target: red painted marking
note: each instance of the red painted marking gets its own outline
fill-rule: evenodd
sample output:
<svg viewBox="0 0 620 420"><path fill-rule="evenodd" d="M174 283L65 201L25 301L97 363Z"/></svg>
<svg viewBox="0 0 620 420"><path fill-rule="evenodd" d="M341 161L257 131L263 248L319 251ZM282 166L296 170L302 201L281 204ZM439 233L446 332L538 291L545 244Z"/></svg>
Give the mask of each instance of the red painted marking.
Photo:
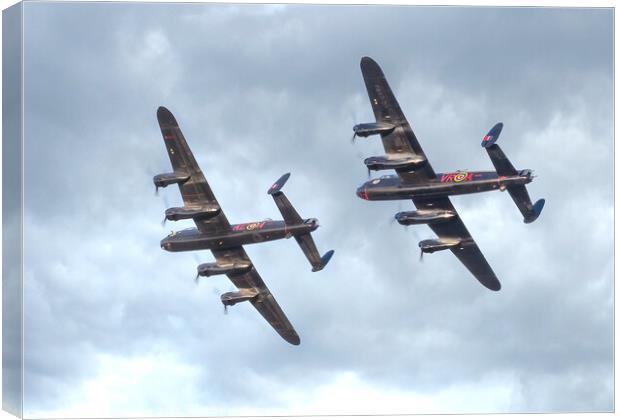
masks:
<svg viewBox="0 0 620 420"><path fill-rule="evenodd" d="M440 180L440 182L444 183L447 182L452 182L454 177L454 174L443 174Z"/></svg>
<svg viewBox="0 0 620 420"><path fill-rule="evenodd" d="M272 189L276 189L278 186L278 184L276 183L274 183L271 188Z"/></svg>
<svg viewBox="0 0 620 420"><path fill-rule="evenodd" d="M457 183L465 181L472 181L475 174L474 173L462 172L456 172L454 173L450 173L442 174L441 179L440 177L440 182L445 183L452 182Z"/></svg>
<svg viewBox="0 0 620 420"><path fill-rule="evenodd" d="M166 134L165 136L164 134L164 139L166 140L170 140L175 139L173 138L175 137L170 134Z"/></svg>
<svg viewBox="0 0 620 420"><path fill-rule="evenodd" d="M241 231L248 230L246 231L258 230L263 229L266 224L266 221L262 222L246 223L232 226L232 230L235 231Z"/></svg>
<svg viewBox="0 0 620 420"><path fill-rule="evenodd" d="M484 136L483 140L484 142L488 141L492 139L492 136L487 135L485 136Z"/></svg>

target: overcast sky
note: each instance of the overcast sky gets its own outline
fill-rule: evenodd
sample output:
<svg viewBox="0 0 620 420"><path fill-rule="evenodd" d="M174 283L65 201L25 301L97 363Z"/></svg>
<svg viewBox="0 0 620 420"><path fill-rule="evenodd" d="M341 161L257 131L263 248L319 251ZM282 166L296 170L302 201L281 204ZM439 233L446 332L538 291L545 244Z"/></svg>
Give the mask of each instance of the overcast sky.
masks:
<svg viewBox="0 0 620 420"><path fill-rule="evenodd" d="M514 412L605 411L613 410L613 233L612 10L606 9L495 8L71 3L25 3L25 338L24 416L86 416ZM532 168L539 177L527 187L532 198L548 200L538 221L528 226L506 192L454 197L453 203L504 287L497 294L482 287L449 251L419 259L418 241L434 236L426 226L404 228L390 221L398 210L413 210L412 202L367 202L355 197L355 189L368 178L362 158L384 153L377 137L349 143L353 123L372 121L372 113L358 65L365 54L380 63L424 150L437 171L493 168L479 141L495 122L505 123L499 143L517 168ZM229 220L234 223L281 217L266 190L283 172L293 172L284 190L303 217L318 217L322 227L313 234L320 251L337 250L326 269L314 274L294 240L246 246L248 254L301 337L301 346L290 346L277 335L250 304L239 304L224 315L218 295L235 288L224 275L193 282L197 264L214 260L210 252L166 253L158 243L170 230L191 226L191 222L159 225L166 207L182 204L176 186L154 196L153 175L171 170L154 112L163 104L175 115L201 167Z"/></svg>

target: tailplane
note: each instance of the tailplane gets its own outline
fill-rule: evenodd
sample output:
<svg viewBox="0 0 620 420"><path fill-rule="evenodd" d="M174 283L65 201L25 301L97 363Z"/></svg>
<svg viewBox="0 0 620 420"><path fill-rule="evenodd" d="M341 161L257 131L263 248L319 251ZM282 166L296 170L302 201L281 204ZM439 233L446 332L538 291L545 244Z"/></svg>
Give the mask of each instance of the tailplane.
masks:
<svg viewBox="0 0 620 420"><path fill-rule="evenodd" d="M485 148L496 170L497 174L501 177L523 175L527 176L530 180L533 178L531 170L525 170L518 172L499 146L495 144L498 139L504 125L500 122L495 125L482 140L482 147ZM532 203L526 188L524 185L512 185L506 187L506 189L520 211L524 218L524 223L531 223L537 219L542 211L545 203L545 199L540 199L533 204Z"/></svg>
<svg viewBox="0 0 620 420"><path fill-rule="evenodd" d="M286 196L281 190L284 185L290 176L289 172L278 179L270 188L268 192L273 198L287 225L298 225L306 223L311 224L315 229L318 228L318 221L315 219L309 219L305 220L301 218ZM298 235L293 235L301 248L312 267L313 272L322 270L327 264L335 252L330 250L321 257L318 251L310 233Z"/></svg>

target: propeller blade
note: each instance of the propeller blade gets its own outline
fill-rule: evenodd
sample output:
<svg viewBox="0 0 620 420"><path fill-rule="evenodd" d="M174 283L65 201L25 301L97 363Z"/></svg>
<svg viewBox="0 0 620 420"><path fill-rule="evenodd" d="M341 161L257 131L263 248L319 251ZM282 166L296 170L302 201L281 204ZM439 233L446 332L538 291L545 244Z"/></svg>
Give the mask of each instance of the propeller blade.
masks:
<svg viewBox="0 0 620 420"><path fill-rule="evenodd" d="M402 201L399 201L398 204L398 209L395 215L402 212L403 210L403 205ZM391 222L392 224L397 221L396 217L392 217L391 220ZM406 225L402 225L404 230L407 231L408 226Z"/></svg>
<svg viewBox="0 0 620 420"><path fill-rule="evenodd" d="M357 118L355 110L355 108L354 108L350 110L349 109L350 115L350 121L353 125L352 128L354 132L353 135L350 140L352 144L354 144L357 133L355 131L355 127L357 124L358 119Z"/></svg>
<svg viewBox="0 0 620 420"><path fill-rule="evenodd" d="M159 187L157 186L155 186L155 196L158 196L159 194Z"/></svg>
<svg viewBox="0 0 620 420"><path fill-rule="evenodd" d="M164 203L166 210L169 206L168 200L165 194L161 196ZM165 227L167 219L166 215L164 215L164 219L162 220L161 225L163 227ZM159 195L158 193L155 195Z"/></svg>
<svg viewBox="0 0 620 420"><path fill-rule="evenodd" d="M194 281L197 285L198 284L199 276L199 274L197 273L194 279Z"/></svg>
<svg viewBox="0 0 620 420"><path fill-rule="evenodd" d="M228 305L224 304L224 314L227 315L228 313L227 306Z"/></svg>
<svg viewBox="0 0 620 420"><path fill-rule="evenodd" d="M422 262L423 262L423 257L424 253L422 249L421 247L419 261Z"/></svg>

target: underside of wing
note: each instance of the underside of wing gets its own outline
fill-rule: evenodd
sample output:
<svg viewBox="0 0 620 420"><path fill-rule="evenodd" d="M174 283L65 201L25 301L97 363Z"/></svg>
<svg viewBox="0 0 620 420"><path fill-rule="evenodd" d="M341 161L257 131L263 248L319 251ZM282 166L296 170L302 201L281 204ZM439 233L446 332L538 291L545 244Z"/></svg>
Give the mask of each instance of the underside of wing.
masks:
<svg viewBox="0 0 620 420"><path fill-rule="evenodd" d="M434 223L428 225L433 230L440 240L450 245L449 248L481 284L493 291L497 291L501 289L501 285L495 274L477 245L471 236L452 204L448 197L440 197L442 198L428 199L413 198L413 202L419 210L427 209L440 210L445 210L451 212L454 216L446 221L439 223Z"/></svg>
<svg viewBox="0 0 620 420"><path fill-rule="evenodd" d="M254 267L252 266L251 270L243 274L228 275L229 278L240 291L252 291L245 296L251 296L251 298L242 300L249 300L252 304L264 318L276 331L282 338L291 344L296 345L300 345L300 339L292 325L275 299ZM236 248L221 250L211 250L219 263L251 262L249 258L241 246ZM234 302L229 304L234 306Z"/></svg>
<svg viewBox="0 0 620 420"><path fill-rule="evenodd" d="M390 124L395 127L392 131L381 134L383 145L387 156L410 156L421 162L415 172L407 170L395 170L404 182L413 183L423 180L433 179L437 176L428 161L410 125L404 115L379 65L372 59L368 57L363 57L360 66L376 121L383 124Z"/></svg>
<svg viewBox="0 0 620 420"><path fill-rule="evenodd" d="M475 277L480 283L489 289L494 291L498 291L501 289L501 285L495 274L482 253L476 243L472 240L462 247L452 248L451 250L455 255Z"/></svg>
<svg viewBox="0 0 620 420"><path fill-rule="evenodd" d="M291 344L296 345L300 345L300 338L275 299L271 293L267 290L258 295L257 299L252 300L251 302L258 311L276 331L282 338ZM254 270L255 275L258 276L258 273Z"/></svg>
<svg viewBox="0 0 620 420"><path fill-rule="evenodd" d="M217 215L208 217L193 217L199 230L204 233L214 233L229 230L230 225L226 217L219 207L219 204L197 163L185 139L173 114L164 107L160 107L157 112L158 120L166 148L175 174L180 177L177 181L186 208L191 209L210 207L218 209Z"/></svg>

